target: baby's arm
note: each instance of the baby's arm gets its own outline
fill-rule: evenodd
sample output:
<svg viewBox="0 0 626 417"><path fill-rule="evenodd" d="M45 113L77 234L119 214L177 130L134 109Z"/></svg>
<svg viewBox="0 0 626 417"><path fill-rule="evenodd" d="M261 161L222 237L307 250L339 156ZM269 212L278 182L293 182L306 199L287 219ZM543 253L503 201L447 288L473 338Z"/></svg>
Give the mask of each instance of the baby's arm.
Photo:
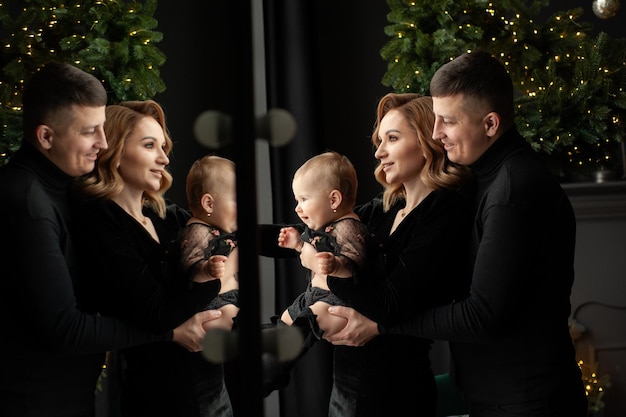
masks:
<svg viewBox="0 0 626 417"><path fill-rule="evenodd" d="M229 291L238 289L238 248L234 248L232 252L228 256L224 255L213 255L201 265L204 273L195 275L204 275L213 279L217 278L221 280L221 288L219 292L221 294Z"/></svg>
<svg viewBox="0 0 626 417"><path fill-rule="evenodd" d="M214 278L221 278L224 276L225 268L227 257L223 255L212 255L208 260L203 262L203 265L201 265L201 268L205 274L209 277ZM196 278L201 274L197 274L193 277L196 282Z"/></svg>
<svg viewBox="0 0 626 417"><path fill-rule="evenodd" d="M347 278L353 276L352 267L350 259L334 255L332 252L317 252L311 244L304 243L300 257L302 265L306 268L311 270L317 275L330 275Z"/></svg>
<svg viewBox="0 0 626 417"><path fill-rule="evenodd" d="M308 243L304 243L300 256L301 264L306 268L312 271L311 278L311 285L314 287L321 288L329 291L330 290L326 281L326 275L320 272L318 265L317 257L318 253L314 246Z"/></svg>
<svg viewBox="0 0 626 417"><path fill-rule="evenodd" d="M326 275L330 275L342 278L348 278L353 276L353 270L352 263L348 258L336 256L330 252L320 252L315 255L317 262L317 268L320 274Z"/></svg>
<svg viewBox="0 0 626 417"><path fill-rule="evenodd" d="M218 279L224 274L224 264L225 257L218 255L212 257L207 260L197 262L190 271L192 281L198 283L202 283Z"/></svg>
<svg viewBox="0 0 626 417"><path fill-rule="evenodd" d="M191 280L197 283L202 283L220 278L220 272L223 268L225 257L214 257L206 259L205 249L213 238L208 229L204 225L192 223L186 226L180 241L180 265L184 274Z"/></svg>
<svg viewBox="0 0 626 417"><path fill-rule="evenodd" d="M304 242L301 239L301 234L296 228L292 227L285 227L280 230L278 238L278 247L290 248L295 250L300 251Z"/></svg>
<svg viewBox="0 0 626 417"><path fill-rule="evenodd" d="M316 255L317 267L321 274L330 275L337 277L344 278L354 277L354 274L365 265L365 258L367 251L367 236L369 232L364 224L356 221L347 220L345 221L337 222L331 233L335 236L340 249L340 255L335 255L330 252L321 252Z"/></svg>

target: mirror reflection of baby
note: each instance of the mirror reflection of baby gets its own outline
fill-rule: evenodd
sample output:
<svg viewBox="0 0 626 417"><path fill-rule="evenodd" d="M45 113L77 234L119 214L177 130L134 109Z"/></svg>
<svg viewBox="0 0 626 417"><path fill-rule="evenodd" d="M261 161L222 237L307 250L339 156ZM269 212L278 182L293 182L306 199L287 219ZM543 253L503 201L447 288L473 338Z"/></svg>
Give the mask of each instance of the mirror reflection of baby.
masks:
<svg viewBox="0 0 626 417"><path fill-rule="evenodd" d="M207 155L193 163L187 175L186 190L189 209L192 215L180 235L180 264L183 271L190 280L196 282L203 282L214 279L221 279L221 289L218 295L206 305L206 309L218 309L223 312L221 318L205 323L205 330L216 328L231 330L239 310L237 228L236 173L234 161L214 155Z"/></svg>

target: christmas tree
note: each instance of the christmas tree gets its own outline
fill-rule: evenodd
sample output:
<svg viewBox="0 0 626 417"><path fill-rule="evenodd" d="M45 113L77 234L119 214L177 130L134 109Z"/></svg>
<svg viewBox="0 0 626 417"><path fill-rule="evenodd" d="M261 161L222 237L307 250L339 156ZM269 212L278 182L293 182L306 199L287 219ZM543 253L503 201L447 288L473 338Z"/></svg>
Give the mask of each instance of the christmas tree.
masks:
<svg viewBox="0 0 626 417"><path fill-rule="evenodd" d="M399 92L416 92L428 95L430 78L440 66L466 51L487 50L505 65L512 77L516 91L516 125L536 151L545 154L556 173L564 178L587 177L600 169L619 170L619 145L625 138L624 119L626 115L626 39L609 37L605 32L592 36L593 25L580 20L583 12L580 8L555 13L541 21L540 17L548 4L548 0L457 1L453 0L387 0L390 11L385 32L392 39L381 49L381 55L389 64L382 83Z"/></svg>
<svg viewBox="0 0 626 417"><path fill-rule="evenodd" d="M147 99L166 89L159 70L165 60L165 55L154 45L162 40L162 33L155 31L158 22L153 18L158 0L132 1L110 0L71 0L64 2L45 0L15 0L0 2L0 38L2 45L0 52L0 165L6 163L21 141L21 94L23 86L34 72L46 63L55 60L69 62L101 79L109 93L109 102L113 103L125 100Z"/></svg>

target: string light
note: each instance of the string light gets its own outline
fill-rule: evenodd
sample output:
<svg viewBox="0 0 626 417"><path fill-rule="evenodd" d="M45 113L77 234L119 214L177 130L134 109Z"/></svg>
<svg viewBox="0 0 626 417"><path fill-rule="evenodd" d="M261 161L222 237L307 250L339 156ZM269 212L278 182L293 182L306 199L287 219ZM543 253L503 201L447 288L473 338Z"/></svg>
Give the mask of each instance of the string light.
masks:
<svg viewBox="0 0 626 417"><path fill-rule="evenodd" d="M604 407L603 397L606 389L611 387L610 376L606 375L598 377L597 369L598 363L592 366L586 365L582 359L578 361L578 365L583 375L582 377L589 406L589 412L600 412Z"/></svg>

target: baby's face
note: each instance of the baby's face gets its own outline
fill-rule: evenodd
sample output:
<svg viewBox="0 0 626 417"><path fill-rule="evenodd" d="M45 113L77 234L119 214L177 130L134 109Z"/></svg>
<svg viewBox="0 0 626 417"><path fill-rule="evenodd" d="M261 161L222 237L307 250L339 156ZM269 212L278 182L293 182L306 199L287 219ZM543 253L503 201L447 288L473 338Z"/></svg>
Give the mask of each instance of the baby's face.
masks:
<svg viewBox="0 0 626 417"><path fill-rule="evenodd" d="M318 230L334 220L334 214L331 205L331 198L330 193L323 184L321 184L311 177L302 176L293 179L292 188L296 202L295 211L303 222L310 228L314 230Z"/></svg>
<svg viewBox="0 0 626 417"><path fill-rule="evenodd" d="M236 187L234 174L223 189L215 195L215 203L216 205L214 213L219 216L221 223L221 229L229 233L233 232L237 230L237 208Z"/></svg>

